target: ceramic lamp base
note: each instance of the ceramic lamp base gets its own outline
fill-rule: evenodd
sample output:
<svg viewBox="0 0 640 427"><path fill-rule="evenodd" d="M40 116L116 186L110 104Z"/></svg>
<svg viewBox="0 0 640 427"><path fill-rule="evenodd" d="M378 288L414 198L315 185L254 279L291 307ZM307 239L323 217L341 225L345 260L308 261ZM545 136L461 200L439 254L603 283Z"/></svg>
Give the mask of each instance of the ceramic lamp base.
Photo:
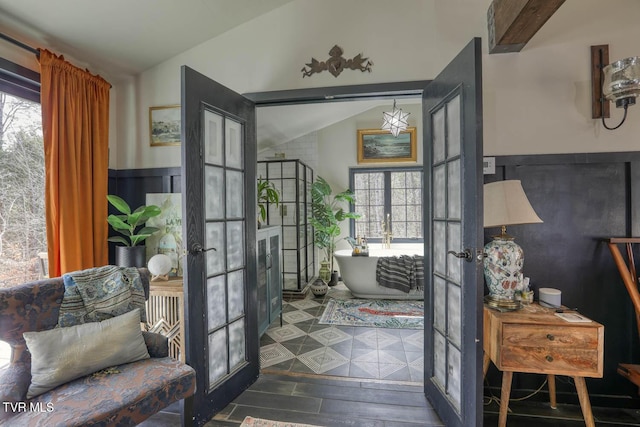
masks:
<svg viewBox="0 0 640 427"><path fill-rule="evenodd" d="M493 301L504 301L507 305L511 302L515 302L515 292L522 289L523 276L522 272L524 260L523 252L521 247L513 241L512 237L495 236L493 240L485 245L484 250L486 256L484 260L484 272L485 282L489 290L489 295Z"/></svg>

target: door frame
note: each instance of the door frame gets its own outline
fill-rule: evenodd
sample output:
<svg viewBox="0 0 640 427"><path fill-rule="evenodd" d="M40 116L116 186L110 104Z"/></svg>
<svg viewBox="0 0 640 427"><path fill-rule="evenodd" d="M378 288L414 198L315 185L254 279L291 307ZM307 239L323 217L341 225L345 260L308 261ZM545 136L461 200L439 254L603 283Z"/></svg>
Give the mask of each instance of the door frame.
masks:
<svg viewBox="0 0 640 427"><path fill-rule="evenodd" d="M332 102L339 102L372 99L396 99L421 97L424 90L433 80L398 82L389 83L343 86L288 90L265 92L246 93L242 95L255 102L256 107L265 106L292 105ZM478 330L482 330L482 316L476 320ZM427 167L431 170L431 165L424 164L423 167ZM478 310L481 314L481 302L480 300ZM425 392L427 386L425 381ZM481 358L478 363L481 365Z"/></svg>

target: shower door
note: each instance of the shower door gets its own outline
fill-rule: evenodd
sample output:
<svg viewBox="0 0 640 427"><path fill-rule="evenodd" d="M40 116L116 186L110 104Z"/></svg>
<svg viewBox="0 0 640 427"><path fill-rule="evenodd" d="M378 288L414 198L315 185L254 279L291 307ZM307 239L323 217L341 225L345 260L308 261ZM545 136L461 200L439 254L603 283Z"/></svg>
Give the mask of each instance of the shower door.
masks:
<svg viewBox="0 0 640 427"><path fill-rule="evenodd" d="M473 39L461 52L423 91L425 213L425 393L446 425L470 427L482 424L482 335L482 255L483 241L482 218L482 120L481 47L480 39Z"/></svg>
<svg viewBox="0 0 640 427"><path fill-rule="evenodd" d="M256 250L256 151L255 106L253 102L183 65L182 70L182 150L183 234L187 251L184 271L186 362L196 370L196 392L183 411L184 424L194 419L196 425L201 425L222 409L257 379L259 372L259 342L257 325Z"/></svg>

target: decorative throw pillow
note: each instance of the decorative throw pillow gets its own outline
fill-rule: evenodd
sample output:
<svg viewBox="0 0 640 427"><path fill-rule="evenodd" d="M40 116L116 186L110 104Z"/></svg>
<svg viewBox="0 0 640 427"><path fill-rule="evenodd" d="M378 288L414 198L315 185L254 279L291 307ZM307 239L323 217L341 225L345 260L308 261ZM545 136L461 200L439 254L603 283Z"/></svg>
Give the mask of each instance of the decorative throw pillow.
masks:
<svg viewBox="0 0 640 427"><path fill-rule="evenodd" d="M146 322L145 295L138 269L134 267L108 266L92 268L63 275L65 287L65 292L61 306L58 325L62 327L71 326L83 323L101 321L128 312L136 307L140 309L140 322Z"/></svg>
<svg viewBox="0 0 640 427"><path fill-rule="evenodd" d="M87 323L70 327L57 328L39 332L25 332L23 335L31 355L31 382L27 394L28 400L67 382L111 366L125 364L150 357L142 335L139 310L135 309L128 313L99 322Z"/></svg>

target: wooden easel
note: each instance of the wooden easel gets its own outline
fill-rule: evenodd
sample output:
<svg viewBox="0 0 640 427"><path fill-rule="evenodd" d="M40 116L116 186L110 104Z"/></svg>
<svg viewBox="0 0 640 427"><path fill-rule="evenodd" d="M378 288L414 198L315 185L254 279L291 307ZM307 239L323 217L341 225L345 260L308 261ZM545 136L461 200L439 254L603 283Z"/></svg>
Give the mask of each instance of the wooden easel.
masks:
<svg viewBox="0 0 640 427"><path fill-rule="evenodd" d="M610 238L606 240L622 279L634 306L639 333L640 333L640 292L638 288L638 276L635 264L632 245L634 244L640 244L640 237L633 237L631 238ZM627 364L619 363L617 371L618 373L640 387L640 365ZM619 244L625 245L627 254L628 264L625 260L619 248Z"/></svg>

